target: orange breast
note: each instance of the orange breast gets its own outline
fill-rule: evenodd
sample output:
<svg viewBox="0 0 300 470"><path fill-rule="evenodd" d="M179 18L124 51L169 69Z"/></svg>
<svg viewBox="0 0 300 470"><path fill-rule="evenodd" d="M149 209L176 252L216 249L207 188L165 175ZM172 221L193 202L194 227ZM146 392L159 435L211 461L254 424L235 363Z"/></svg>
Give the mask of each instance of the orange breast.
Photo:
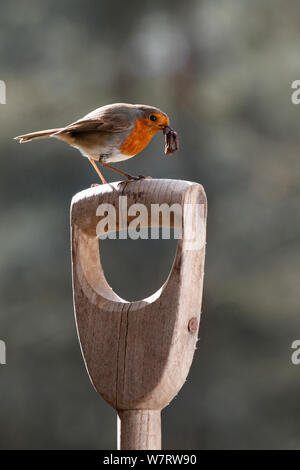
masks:
<svg viewBox="0 0 300 470"><path fill-rule="evenodd" d="M156 130L148 126L144 118L140 118L135 121L134 127L130 135L126 139L123 143L120 148L121 153L128 156L132 156L136 155L144 149L148 144L156 132Z"/></svg>

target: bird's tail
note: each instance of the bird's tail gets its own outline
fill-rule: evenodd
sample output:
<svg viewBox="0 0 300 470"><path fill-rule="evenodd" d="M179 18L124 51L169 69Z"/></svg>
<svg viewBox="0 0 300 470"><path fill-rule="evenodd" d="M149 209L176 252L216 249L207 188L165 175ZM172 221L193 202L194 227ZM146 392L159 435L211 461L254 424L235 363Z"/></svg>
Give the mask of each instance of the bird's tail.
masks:
<svg viewBox="0 0 300 470"><path fill-rule="evenodd" d="M50 137L57 132L61 130L60 128L56 129L51 129L40 131L14 137L14 139L19 140L19 143L23 143L31 141L37 139L47 138Z"/></svg>

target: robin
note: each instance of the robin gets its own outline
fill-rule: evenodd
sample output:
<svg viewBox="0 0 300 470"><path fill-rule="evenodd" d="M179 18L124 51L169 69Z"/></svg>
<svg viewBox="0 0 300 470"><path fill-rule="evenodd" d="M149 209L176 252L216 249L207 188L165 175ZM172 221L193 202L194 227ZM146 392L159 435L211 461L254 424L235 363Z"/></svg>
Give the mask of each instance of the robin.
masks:
<svg viewBox="0 0 300 470"><path fill-rule="evenodd" d="M52 137L64 141L73 147L79 149L83 156L87 157L105 185L106 181L96 163L96 160L103 166L118 172L129 180L144 178L143 176L133 176L110 165L109 163L126 160L138 154L146 147L157 132L163 131L165 138L165 154L172 154L178 149L178 139L177 134L169 125L169 119L166 113L155 107L122 103L116 103L98 108L77 121L65 127L35 132L15 137L21 143L27 142L37 139Z"/></svg>

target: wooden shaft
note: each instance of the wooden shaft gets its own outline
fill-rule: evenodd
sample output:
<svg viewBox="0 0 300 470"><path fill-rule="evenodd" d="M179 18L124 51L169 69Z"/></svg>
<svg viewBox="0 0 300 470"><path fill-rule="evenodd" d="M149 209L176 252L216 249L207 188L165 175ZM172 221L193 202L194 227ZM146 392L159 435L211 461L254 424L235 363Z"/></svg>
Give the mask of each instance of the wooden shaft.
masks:
<svg viewBox="0 0 300 470"><path fill-rule="evenodd" d="M118 450L161 450L161 414L160 410L122 410L118 412Z"/></svg>

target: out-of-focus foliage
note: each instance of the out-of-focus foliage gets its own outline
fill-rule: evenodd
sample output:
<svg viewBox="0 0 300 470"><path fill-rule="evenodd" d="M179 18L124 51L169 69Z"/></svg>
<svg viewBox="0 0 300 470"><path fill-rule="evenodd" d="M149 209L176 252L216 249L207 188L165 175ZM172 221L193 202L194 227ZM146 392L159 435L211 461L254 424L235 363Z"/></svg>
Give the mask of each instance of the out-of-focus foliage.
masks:
<svg viewBox="0 0 300 470"><path fill-rule="evenodd" d="M290 360L292 340L300 338L299 306L300 164L299 139L300 108L291 104L291 81L300 78L299 55L300 30L299 25L300 3L296 1L268 0L129 1L29 0L23 2L12 0L0 4L0 77L7 85L7 105L0 105L0 197L1 219L0 242L0 338L7 342L7 366L0 366L0 448L36 449L115 448L115 414L93 390L87 377L77 341L73 315L69 250L69 205L73 194L97 181L95 171L78 152L57 141L35 142L20 146L11 138L21 133L68 124L98 106L119 101L152 104L167 111L180 135L181 149L173 158L163 156L163 136L157 136L141 156L119 165L132 173L191 180L202 183L207 191L209 207L206 271L200 341L188 380L180 394L163 413L164 447L172 449L251 448L276 448L293 449L299 447L300 431L299 417L300 368L292 365ZM103 243L106 272L114 288L128 299L139 298L154 291L167 275L174 251L174 242L111 242ZM104 172L108 179L116 180L114 173Z"/></svg>

